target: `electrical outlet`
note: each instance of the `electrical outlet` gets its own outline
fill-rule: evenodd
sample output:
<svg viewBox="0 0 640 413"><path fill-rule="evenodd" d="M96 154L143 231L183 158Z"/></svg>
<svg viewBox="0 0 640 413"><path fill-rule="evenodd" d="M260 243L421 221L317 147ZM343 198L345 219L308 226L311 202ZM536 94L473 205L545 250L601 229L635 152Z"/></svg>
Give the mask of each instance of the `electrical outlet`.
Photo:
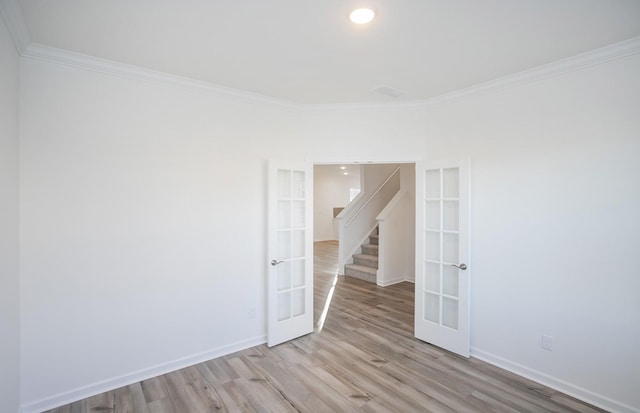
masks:
<svg viewBox="0 0 640 413"><path fill-rule="evenodd" d="M256 317L256 308L250 308L248 312L249 319L255 319Z"/></svg>
<svg viewBox="0 0 640 413"><path fill-rule="evenodd" d="M546 335L543 334L542 337L541 343L541 347L546 350L551 351L553 350L553 337Z"/></svg>

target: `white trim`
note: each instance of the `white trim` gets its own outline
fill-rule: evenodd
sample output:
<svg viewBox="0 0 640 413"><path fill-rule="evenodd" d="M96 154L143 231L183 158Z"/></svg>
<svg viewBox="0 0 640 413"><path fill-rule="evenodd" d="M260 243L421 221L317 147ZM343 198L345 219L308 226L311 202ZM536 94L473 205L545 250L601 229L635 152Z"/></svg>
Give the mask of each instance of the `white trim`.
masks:
<svg viewBox="0 0 640 413"><path fill-rule="evenodd" d="M29 33L24 21L21 7L18 0L0 0L0 15L4 21L11 36L15 46L19 54L22 55L27 46L31 43Z"/></svg>
<svg viewBox="0 0 640 413"><path fill-rule="evenodd" d="M382 282L378 281L376 284L381 287L385 287L403 282L405 282L408 280L404 277L400 277L389 280L385 281L387 282Z"/></svg>
<svg viewBox="0 0 640 413"><path fill-rule="evenodd" d="M359 207L357 211L353 213L353 214L343 226L348 227L351 223L360 213L372 200L383 188L400 170L401 168L399 165L385 180L363 204ZM390 202L393 202L393 197L392 199Z"/></svg>
<svg viewBox="0 0 640 413"><path fill-rule="evenodd" d="M640 53L640 35L629 39L570 57L512 74L428 99L398 102L364 103L318 104L310 104L304 105L304 109L330 110L358 110L396 108L404 107L411 108L439 104L483 94L494 92L528 83L542 80L611 61L635 54Z"/></svg>
<svg viewBox="0 0 640 413"><path fill-rule="evenodd" d="M472 95L477 95L489 92L493 92L528 83L542 80L585 68L597 65L638 53L640 52L640 36L630 39L553 62L472 86L461 90L448 93L428 100L424 103L436 104L466 97Z"/></svg>
<svg viewBox="0 0 640 413"><path fill-rule="evenodd" d="M304 104L193 79L81 54L34 43L29 44L29 36L18 4L13 0L0 0L0 11L5 19L20 53L24 57L135 79L157 83L165 83L192 89L202 90L211 93L304 110L340 110L360 110L402 108L413 108L439 104L483 94L494 92L524 84L542 80L570 72L601 64L635 54L640 53L640 36L635 37L590 51L472 86L428 99L396 102L317 104ZM3 6L3 1L10 6Z"/></svg>
<svg viewBox="0 0 640 413"><path fill-rule="evenodd" d="M531 380L596 406L604 409L613 413L640 413L640 409L611 399L560 379L546 374L509 360L477 348L471 347L471 356L483 361Z"/></svg>
<svg viewBox="0 0 640 413"><path fill-rule="evenodd" d="M256 337L181 358L136 371L130 373L91 384L25 404L21 408L20 413L39 413L102 393L181 369L239 351L266 343L266 335Z"/></svg>
<svg viewBox="0 0 640 413"><path fill-rule="evenodd" d="M281 99L202 81L132 65L95 57L35 43L31 43L22 53L23 57L87 70L121 77L159 84L165 84L227 97L238 98L255 102L259 102L293 108L299 105Z"/></svg>

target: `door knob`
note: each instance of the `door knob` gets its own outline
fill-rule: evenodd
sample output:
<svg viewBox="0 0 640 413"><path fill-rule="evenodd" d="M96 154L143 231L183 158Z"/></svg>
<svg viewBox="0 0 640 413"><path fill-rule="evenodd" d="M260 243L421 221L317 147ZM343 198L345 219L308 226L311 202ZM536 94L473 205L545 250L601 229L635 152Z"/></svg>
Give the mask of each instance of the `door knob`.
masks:
<svg viewBox="0 0 640 413"><path fill-rule="evenodd" d="M274 259L272 260L271 261L271 265L274 266L275 266L285 261L279 260L279 261Z"/></svg>
<svg viewBox="0 0 640 413"><path fill-rule="evenodd" d="M464 263L462 263L458 265L456 264L451 264L451 266L453 266L461 270L465 270L467 269L467 265Z"/></svg>

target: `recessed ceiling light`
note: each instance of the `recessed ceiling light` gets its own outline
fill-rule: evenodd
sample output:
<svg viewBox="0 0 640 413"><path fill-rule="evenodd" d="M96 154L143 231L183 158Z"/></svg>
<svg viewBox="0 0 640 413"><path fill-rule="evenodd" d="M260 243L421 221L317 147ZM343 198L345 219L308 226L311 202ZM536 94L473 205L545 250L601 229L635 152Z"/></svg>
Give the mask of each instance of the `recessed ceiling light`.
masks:
<svg viewBox="0 0 640 413"><path fill-rule="evenodd" d="M348 172L344 172L343 175L348 175Z"/></svg>
<svg viewBox="0 0 640 413"><path fill-rule="evenodd" d="M350 17L349 15L351 21L356 24L365 24L371 22L375 16L375 12L371 9L365 8L361 8L355 10L351 12Z"/></svg>
<svg viewBox="0 0 640 413"><path fill-rule="evenodd" d="M346 166L340 166L341 171L342 170L345 170L346 168Z"/></svg>

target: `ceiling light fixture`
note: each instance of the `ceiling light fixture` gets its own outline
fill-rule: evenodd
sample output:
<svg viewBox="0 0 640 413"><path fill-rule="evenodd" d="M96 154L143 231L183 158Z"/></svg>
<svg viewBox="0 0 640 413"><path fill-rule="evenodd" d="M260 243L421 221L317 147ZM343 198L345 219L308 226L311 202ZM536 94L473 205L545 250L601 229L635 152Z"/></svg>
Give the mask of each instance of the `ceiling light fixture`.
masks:
<svg viewBox="0 0 640 413"><path fill-rule="evenodd" d="M371 22L375 16L375 12L371 9L365 8L361 8L352 11L349 16L351 21L356 24L365 24Z"/></svg>

